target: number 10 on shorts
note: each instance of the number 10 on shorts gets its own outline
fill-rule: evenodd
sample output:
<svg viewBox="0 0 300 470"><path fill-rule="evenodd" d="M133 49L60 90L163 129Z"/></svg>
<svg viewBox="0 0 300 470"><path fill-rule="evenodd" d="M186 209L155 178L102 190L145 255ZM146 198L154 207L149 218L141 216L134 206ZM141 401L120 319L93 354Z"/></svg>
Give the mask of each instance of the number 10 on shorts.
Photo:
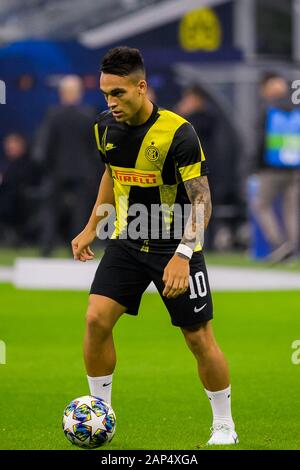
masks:
<svg viewBox="0 0 300 470"><path fill-rule="evenodd" d="M193 276L189 276L189 283L191 295L190 293L190 299L195 299L199 296L204 298L207 294L207 288L204 273L200 271L194 275L194 279L193 280Z"/></svg>

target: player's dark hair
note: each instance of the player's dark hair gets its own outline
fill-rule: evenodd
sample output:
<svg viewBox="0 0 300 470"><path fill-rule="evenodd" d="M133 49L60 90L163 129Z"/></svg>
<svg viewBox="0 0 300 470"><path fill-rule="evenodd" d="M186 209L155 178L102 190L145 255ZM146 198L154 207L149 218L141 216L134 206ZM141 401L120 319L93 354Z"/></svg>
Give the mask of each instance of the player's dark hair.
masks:
<svg viewBox="0 0 300 470"><path fill-rule="evenodd" d="M281 79L285 80L285 77L279 73L274 71L267 71L261 76L260 81L260 85L263 86L267 84L270 80L277 79Z"/></svg>
<svg viewBox="0 0 300 470"><path fill-rule="evenodd" d="M126 46L120 46L109 50L105 55L102 62L101 68L101 72L111 74L122 76L127 76L135 72L141 72L145 75L145 71L144 62L142 56L139 50L134 48L130 48Z"/></svg>

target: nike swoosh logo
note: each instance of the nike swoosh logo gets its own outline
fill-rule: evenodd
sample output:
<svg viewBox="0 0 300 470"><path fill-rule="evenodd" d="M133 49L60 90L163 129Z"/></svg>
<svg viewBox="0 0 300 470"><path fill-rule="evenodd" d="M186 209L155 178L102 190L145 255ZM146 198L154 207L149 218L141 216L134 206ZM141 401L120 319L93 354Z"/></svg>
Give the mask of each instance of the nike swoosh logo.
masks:
<svg viewBox="0 0 300 470"><path fill-rule="evenodd" d="M198 309L197 307L194 307L194 312L197 313L204 309L207 304L206 302L202 307Z"/></svg>
<svg viewBox="0 0 300 470"><path fill-rule="evenodd" d="M103 387L109 386L112 382L105 384L103 384Z"/></svg>

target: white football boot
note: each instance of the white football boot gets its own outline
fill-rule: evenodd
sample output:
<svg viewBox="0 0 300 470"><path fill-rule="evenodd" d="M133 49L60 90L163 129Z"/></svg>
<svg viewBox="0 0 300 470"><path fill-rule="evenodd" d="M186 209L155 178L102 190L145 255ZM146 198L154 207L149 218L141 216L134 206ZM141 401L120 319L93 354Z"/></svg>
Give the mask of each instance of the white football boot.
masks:
<svg viewBox="0 0 300 470"><path fill-rule="evenodd" d="M238 437L234 429L228 425L224 423L219 423L214 425L211 429L211 436L208 442L207 441L207 445L227 445L236 444L240 441L238 441Z"/></svg>

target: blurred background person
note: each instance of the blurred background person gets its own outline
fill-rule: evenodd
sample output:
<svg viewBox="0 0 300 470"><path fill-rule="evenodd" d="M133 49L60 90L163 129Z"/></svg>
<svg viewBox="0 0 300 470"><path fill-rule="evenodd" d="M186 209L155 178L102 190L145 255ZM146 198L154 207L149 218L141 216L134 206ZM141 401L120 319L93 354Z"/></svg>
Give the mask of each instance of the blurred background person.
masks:
<svg viewBox="0 0 300 470"><path fill-rule="evenodd" d="M295 110L289 95L289 86L287 80L281 75L275 72L266 72L261 78L259 92L262 102L256 132L258 146L255 157L253 170L257 172L258 188L252 203L252 209L255 216L271 249L268 259L273 262L279 262L296 255L299 247L299 218L300 208L299 204L300 170L300 148L295 148L295 138L292 143L287 140L292 131L293 123L297 114L299 120L299 112ZM277 143L273 140L276 135ZM281 201L281 210L278 208Z"/></svg>
<svg viewBox="0 0 300 470"><path fill-rule="evenodd" d="M94 109L81 103L83 92L82 82L79 76L69 75L62 79L59 86L60 105L49 111L41 127L37 141L37 158L42 161L45 170L44 183L45 194L42 213L41 230L41 251L44 256L50 255L62 236L62 231L67 228L64 238L70 239L81 230L85 223L86 215L92 205L102 172L102 167L97 154L93 130L93 123L95 115Z"/></svg>
<svg viewBox="0 0 300 470"><path fill-rule="evenodd" d="M31 209L29 206L28 192L30 188L37 185L39 181L39 170L37 166L30 158L29 153L28 143L26 139L22 134L16 133L10 133L3 138L3 153L4 157L0 162L0 236L2 243L14 244L20 244L25 240L31 214Z"/></svg>
<svg viewBox="0 0 300 470"><path fill-rule="evenodd" d="M226 249L231 248L234 242L234 229L233 224L237 219L236 215L238 202L237 179L233 177L234 169L233 161L236 155L236 148L237 144L234 133L232 130L233 124L228 122L226 116L219 108L216 104L213 98L209 96L208 92L198 84L194 84L184 89L181 99L175 107L175 112L186 118L193 125L200 140L205 155L208 162L209 174L208 176L214 209L206 235L206 249Z"/></svg>
<svg viewBox="0 0 300 470"><path fill-rule="evenodd" d="M224 178L218 185L218 166L216 161L217 157L217 149L215 144L216 140L217 126L217 118L211 106L209 106L207 94L199 85L192 85L183 90L182 97L175 107L175 112L184 117L193 125L199 138L205 155L209 165L209 177L208 175L213 204L221 203L224 183ZM213 213L206 234L206 248L209 249L213 247L213 238L215 234L216 222Z"/></svg>
<svg viewBox="0 0 300 470"><path fill-rule="evenodd" d="M174 111L176 112L190 121L194 127L198 135L205 154L209 156L210 162L214 157L215 150L214 145L214 138L217 131L217 117L211 105L209 105L207 93L198 85L194 85L183 90L183 94L181 99L177 104Z"/></svg>

